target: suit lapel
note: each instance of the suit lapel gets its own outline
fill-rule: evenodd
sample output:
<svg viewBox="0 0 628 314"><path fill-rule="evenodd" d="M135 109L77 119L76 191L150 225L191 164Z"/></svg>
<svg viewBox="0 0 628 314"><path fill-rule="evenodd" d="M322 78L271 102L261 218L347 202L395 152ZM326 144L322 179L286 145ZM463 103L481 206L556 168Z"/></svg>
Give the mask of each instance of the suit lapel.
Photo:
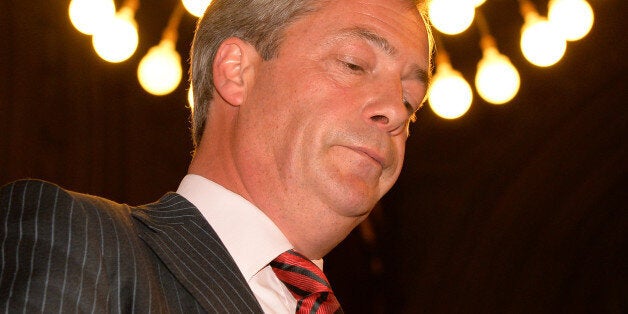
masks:
<svg viewBox="0 0 628 314"><path fill-rule="evenodd" d="M176 193L168 193L156 203L134 209L132 215L140 222L137 229L140 237L145 241L169 269L183 286L187 289L208 312L214 312L263 313L261 308L234 261L217 235L195 206Z"/></svg>

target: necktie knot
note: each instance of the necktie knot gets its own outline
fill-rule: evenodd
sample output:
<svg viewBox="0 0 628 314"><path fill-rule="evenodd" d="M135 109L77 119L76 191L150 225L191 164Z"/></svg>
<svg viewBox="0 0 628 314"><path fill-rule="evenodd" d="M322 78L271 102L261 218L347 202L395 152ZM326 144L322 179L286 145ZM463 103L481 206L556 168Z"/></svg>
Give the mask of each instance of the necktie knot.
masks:
<svg viewBox="0 0 628 314"><path fill-rule="evenodd" d="M271 266L278 278L285 284L288 289L297 300L297 306L296 313L342 313L340 305L335 297L328 281L322 270L311 261L304 256L292 250L288 250L280 255L270 263Z"/></svg>

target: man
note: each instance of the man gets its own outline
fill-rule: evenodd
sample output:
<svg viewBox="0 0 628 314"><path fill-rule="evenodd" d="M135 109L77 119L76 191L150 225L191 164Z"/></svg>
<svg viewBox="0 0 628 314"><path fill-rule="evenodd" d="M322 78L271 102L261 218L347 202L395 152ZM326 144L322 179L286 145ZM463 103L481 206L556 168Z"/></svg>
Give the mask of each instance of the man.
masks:
<svg viewBox="0 0 628 314"><path fill-rule="evenodd" d="M176 193L168 193L156 203L134 208L92 196L70 192L41 181L19 181L3 187L0 200L1 236L0 308L8 312L182 312L249 313L342 312L320 269L321 259L369 214L374 205L391 187L400 173L409 124L425 97L429 77L431 44L424 19L412 0L317 0L309 1L281 0L266 1L214 0L199 23L192 48L192 81L195 97L193 134L196 150L188 172ZM309 292L301 284L317 280L324 290ZM289 277L298 277L300 283L293 283Z"/></svg>

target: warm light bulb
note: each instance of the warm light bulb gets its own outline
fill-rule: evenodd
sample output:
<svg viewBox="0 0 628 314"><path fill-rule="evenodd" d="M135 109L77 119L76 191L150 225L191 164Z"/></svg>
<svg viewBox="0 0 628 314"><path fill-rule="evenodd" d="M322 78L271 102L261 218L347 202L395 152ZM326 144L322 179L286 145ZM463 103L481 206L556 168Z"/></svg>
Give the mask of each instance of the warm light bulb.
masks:
<svg viewBox="0 0 628 314"><path fill-rule="evenodd" d="M520 77L518 71L506 56L502 54L494 47L490 47L484 51L482 60L478 64L478 68L475 80L476 89L481 97L488 102L494 104L503 104L513 99L520 87Z"/></svg>
<svg viewBox="0 0 628 314"><path fill-rule="evenodd" d="M115 63L124 61L131 57L137 48L139 38L136 24L133 17L134 13L131 9L124 7L112 18L105 27L101 28L94 33L92 40L93 45L98 55L106 61Z"/></svg>
<svg viewBox="0 0 628 314"><path fill-rule="evenodd" d="M69 5L68 13L71 21L75 28L82 33L89 35L93 34L95 30L99 28L108 21L115 15L115 3L111 0L72 0Z"/></svg>
<svg viewBox="0 0 628 314"><path fill-rule="evenodd" d="M533 64L542 67L550 66L558 62L564 55L566 48L566 43L563 37L559 34L554 26L546 19L533 12L525 15L525 23L522 29L521 44L522 51L526 59Z"/></svg>
<svg viewBox="0 0 628 314"><path fill-rule="evenodd" d="M573 41L581 39L588 34L592 27L594 19L594 14L592 8L588 2L584 0L552 0L549 2L548 17L550 21L558 30L562 34L566 40Z"/></svg>
<svg viewBox="0 0 628 314"><path fill-rule="evenodd" d="M138 78L141 85L147 92L159 96L168 94L175 90L181 81L182 75L181 59L175 48L174 42L168 40L163 40L159 45L152 47L139 63L138 70Z"/></svg>
<svg viewBox="0 0 628 314"><path fill-rule="evenodd" d="M182 0L182 2L187 11L191 14L197 17L201 17L204 13L206 9L211 2L211 0Z"/></svg>
<svg viewBox="0 0 628 314"><path fill-rule="evenodd" d="M454 70L449 63L440 63L434 76L432 85L430 89L429 100L429 104L432 110L439 116L446 119L455 119L465 114L471 106L472 100L472 91L470 86L458 71Z"/></svg>
<svg viewBox="0 0 628 314"><path fill-rule="evenodd" d="M451 35L459 34L467 29L473 21L475 14L475 7L473 1L467 0L434 0L430 2L428 7L430 19L434 27L443 33Z"/></svg>

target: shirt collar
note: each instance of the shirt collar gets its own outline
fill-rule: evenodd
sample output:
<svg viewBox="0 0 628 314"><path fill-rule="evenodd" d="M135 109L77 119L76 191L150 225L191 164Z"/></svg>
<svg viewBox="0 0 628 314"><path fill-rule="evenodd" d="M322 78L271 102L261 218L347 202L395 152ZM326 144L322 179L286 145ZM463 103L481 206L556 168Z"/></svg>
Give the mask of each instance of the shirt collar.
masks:
<svg viewBox="0 0 628 314"><path fill-rule="evenodd" d="M239 195L210 180L198 175L188 174L183 179L177 191L181 195L196 206L218 235L229 252L243 275L248 281L258 272L272 261L277 256L285 251L294 248L279 229L261 210ZM316 264L322 267L322 260Z"/></svg>

